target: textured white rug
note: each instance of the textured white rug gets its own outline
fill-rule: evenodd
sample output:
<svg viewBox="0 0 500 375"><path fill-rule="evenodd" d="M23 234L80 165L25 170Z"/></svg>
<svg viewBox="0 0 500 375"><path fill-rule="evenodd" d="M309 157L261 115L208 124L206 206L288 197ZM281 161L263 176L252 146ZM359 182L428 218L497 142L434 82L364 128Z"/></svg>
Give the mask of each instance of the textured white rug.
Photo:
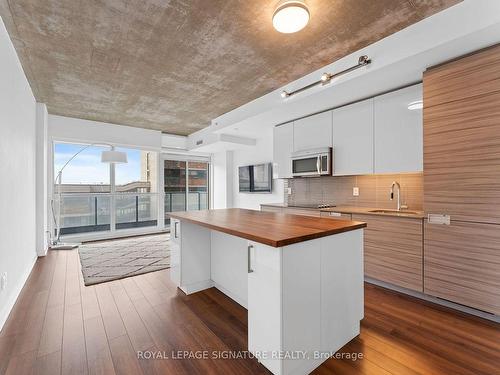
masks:
<svg viewBox="0 0 500 375"><path fill-rule="evenodd" d="M84 244L79 247L79 252L81 267L85 285L91 285L168 268L170 267L169 234L160 234L137 237Z"/></svg>

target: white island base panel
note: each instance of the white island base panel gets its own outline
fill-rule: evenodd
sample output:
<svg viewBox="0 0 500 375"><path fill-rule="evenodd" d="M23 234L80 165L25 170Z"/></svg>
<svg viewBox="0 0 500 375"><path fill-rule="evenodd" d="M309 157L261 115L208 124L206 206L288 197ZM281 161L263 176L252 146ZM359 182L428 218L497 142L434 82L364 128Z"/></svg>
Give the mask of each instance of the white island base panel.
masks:
<svg viewBox="0 0 500 375"><path fill-rule="evenodd" d="M254 354L264 366L274 374L308 374L351 340L359 334L364 311L363 292L363 228L277 248L216 231L194 224L171 219L171 279L183 292L190 294L214 286L240 304L248 309L248 350Z"/></svg>

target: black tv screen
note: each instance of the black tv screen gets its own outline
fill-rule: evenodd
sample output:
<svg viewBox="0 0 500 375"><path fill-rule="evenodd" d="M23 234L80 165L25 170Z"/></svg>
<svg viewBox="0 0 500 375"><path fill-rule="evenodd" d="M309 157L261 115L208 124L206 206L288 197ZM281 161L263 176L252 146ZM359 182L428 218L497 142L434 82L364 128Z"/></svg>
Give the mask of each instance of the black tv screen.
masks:
<svg viewBox="0 0 500 375"><path fill-rule="evenodd" d="M265 163L267 164L262 164L246 166L239 167L239 192L249 192L272 193L272 163Z"/></svg>

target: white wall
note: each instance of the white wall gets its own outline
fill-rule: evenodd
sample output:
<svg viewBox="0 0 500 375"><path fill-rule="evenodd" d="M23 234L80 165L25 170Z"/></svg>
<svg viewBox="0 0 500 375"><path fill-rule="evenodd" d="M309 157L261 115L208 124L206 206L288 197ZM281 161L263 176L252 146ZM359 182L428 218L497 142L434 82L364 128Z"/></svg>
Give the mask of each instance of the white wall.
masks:
<svg viewBox="0 0 500 375"><path fill-rule="evenodd" d="M272 128L271 131L266 131L262 138L258 139L256 146L248 149L238 150L233 151L232 170L233 177L232 190L232 206L237 208L260 209L260 204L265 203L279 203L284 201L284 188L282 179L274 179L272 193L239 193L238 168L240 166L271 162L273 161L273 147Z"/></svg>
<svg viewBox="0 0 500 375"><path fill-rule="evenodd" d="M212 183L211 196L212 208L219 209L232 207L233 183L233 151L222 151L212 155L211 162L211 179Z"/></svg>
<svg viewBox="0 0 500 375"><path fill-rule="evenodd" d="M36 259L36 245L35 241L36 231L35 216L36 206L35 191L36 113L36 103L15 51L3 23L0 18L0 177L0 205L2 213L0 217L0 276L7 271L7 281L6 288L0 292L0 328L2 327L13 305L29 274Z"/></svg>
<svg viewBox="0 0 500 375"><path fill-rule="evenodd" d="M133 127L93 121L54 115L49 115L49 125L48 129L49 141L53 139L86 143L109 143L118 146L147 149L156 151L160 151L162 144L162 133L158 131Z"/></svg>

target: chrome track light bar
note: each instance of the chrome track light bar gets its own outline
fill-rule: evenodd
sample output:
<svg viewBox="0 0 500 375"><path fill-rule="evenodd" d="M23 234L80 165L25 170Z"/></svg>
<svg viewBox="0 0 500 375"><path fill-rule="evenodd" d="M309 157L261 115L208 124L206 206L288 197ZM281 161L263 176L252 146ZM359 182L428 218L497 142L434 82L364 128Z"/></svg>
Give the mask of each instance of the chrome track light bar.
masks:
<svg viewBox="0 0 500 375"><path fill-rule="evenodd" d="M281 94L282 98L286 98L294 95L309 89L320 84L323 85L330 83L332 79L358 69L371 63L371 59L364 55L359 57L358 64L348 68L344 70L334 74L328 73L323 73L320 80L312 83L296 90L288 93L285 89Z"/></svg>

